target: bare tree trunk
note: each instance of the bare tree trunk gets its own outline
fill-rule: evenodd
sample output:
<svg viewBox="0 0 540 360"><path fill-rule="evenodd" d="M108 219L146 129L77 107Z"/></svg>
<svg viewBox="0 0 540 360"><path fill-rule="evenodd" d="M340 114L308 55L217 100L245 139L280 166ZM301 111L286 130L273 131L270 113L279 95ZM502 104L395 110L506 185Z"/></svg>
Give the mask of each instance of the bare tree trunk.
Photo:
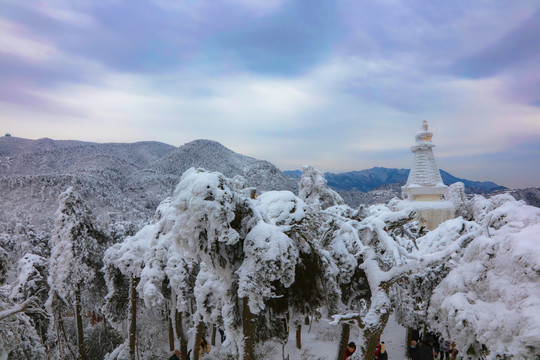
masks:
<svg viewBox="0 0 540 360"><path fill-rule="evenodd" d="M182 359L187 359L187 341L183 327L182 313L175 309L175 319L176 333L180 343L180 350L182 357Z"/></svg>
<svg viewBox="0 0 540 360"><path fill-rule="evenodd" d="M204 324L200 319L197 325L195 336L195 340L193 346L193 352L192 350L193 356L193 360L198 360L199 358L200 343L203 336L204 328Z"/></svg>
<svg viewBox="0 0 540 360"><path fill-rule="evenodd" d="M129 330L129 348L130 358L133 360L135 359L136 347L136 338L137 326L136 322L137 302L137 297L136 288L139 282L139 279L132 276L130 279L130 307Z"/></svg>
<svg viewBox="0 0 540 360"><path fill-rule="evenodd" d="M341 323L342 326L340 340L338 350L337 360L343 360L345 359L345 355L349 341L350 333L350 325L347 323Z"/></svg>
<svg viewBox="0 0 540 360"><path fill-rule="evenodd" d="M387 323L389 317L389 313L387 312L383 314L382 313L379 324L372 328L364 329L364 339L363 354L365 360L373 360L375 355L375 351L377 347L380 335L381 335Z"/></svg>
<svg viewBox="0 0 540 360"><path fill-rule="evenodd" d="M76 317L77 337L79 355L81 360L86 360L84 341L83 325L82 320L81 307L80 300L81 302L80 290L80 286L78 283L75 295L75 313Z"/></svg>
<svg viewBox="0 0 540 360"><path fill-rule="evenodd" d="M301 342L302 326L301 324L297 324L296 331L296 345L298 349L301 349L302 347Z"/></svg>
<svg viewBox="0 0 540 360"><path fill-rule="evenodd" d="M255 349L255 332L256 328L255 317L250 311L248 304L248 297L243 297L243 313L242 317L243 323L243 333L244 351L243 360L255 360L255 355L254 353Z"/></svg>
<svg viewBox="0 0 540 360"><path fill-rule="evenodd" d="M175 350L174 337L174 332L173 325L170 312L168 312L169 335L169 347L171 352Z"/></svg>
<svg viewBox="0 0 540 360"><path fill-rule="evenodd" d="M212 326L211 343L212 346L215 346L216 341L216 337L217 329L216 324L213 324Z"/></svg>

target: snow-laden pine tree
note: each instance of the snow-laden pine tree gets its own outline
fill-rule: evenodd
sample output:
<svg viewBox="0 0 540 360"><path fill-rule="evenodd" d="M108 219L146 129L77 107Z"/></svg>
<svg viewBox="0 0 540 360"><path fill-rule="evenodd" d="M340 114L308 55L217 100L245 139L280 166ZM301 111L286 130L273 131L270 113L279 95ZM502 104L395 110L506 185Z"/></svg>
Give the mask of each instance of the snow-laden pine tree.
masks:
<svg viewBox="0 0 540 360"><path fill-rule="evenodd" d="M105 282L100 270L103 265L103 252L110 243L110 239L97 223L90 210L72 186L65 191L59 195L59 206L55 214L55 225L50 242L51 252L49 263L49 276L48 281L50 288L47 305L52 318L49 337L55 342L52 346L55 356L61 357L70 355L86 359L88 354L85 348L83 315L98 311L105 293ZM74 315L77 343L77 349L72 346L66 327L66 322L71 317L70 313ZM99 352L107 347L102 344Z"/></svg>
<svg viewBox="0 0 540 360"><path fill-rule="evenodd" d="M42 296L46 289L44 276L46 272L46 260L36 255L27 254L19 261L16 281L10 284L5 283L5 270L7 270L8 259L7 252L0 248L0 359L4 360L9 358L14 360L23 359L40 359L46 357L43 330L45 326L47 315L40 305L43 304Z"/></svg>
<svg viewBox="0 0 540 360"><path fill-rule="evenodd" d="M197 349L205 325L214 324L225 330L230 349L239 348L245 359L253 359L256 336L257 317L267 308L268 301L276 296L275 289L289 287L294 279L297 255L296 245L285 232L292 226L272 217L263 216L257 206L263 202L255 199L254 189L244 187L241 178L228 179L219 173L211 173L203 170L189 169L182 177L172 198L163 202L158 209L155 223L145 227L135 235L107 250L105 262L108 281L110 288L108 298L114 298L114 268L124 275L132 274L140 279L137 289L138 293L145 301L146 309L167 307L170 320L182 346L182 336L187 325L197 330L190 347ZM291 217L290 211L296 201L303 202L287 191L286 200L280 199L277 203L280 211ZM199 351L193 351L192 358L197 359ZM303 210L300 205L297 210L300 214Z"/></svg>
<svg viewBox="0 0 540 360"><path fill-rule="evenodd" d="M266 221L256 208L259 200L250 198L251 189L243 189L239 180L225 178L222 174L190 169L182 177L173 197L173 204L181 215L176 219L173 229L180 247L193 258L211 271L223 290L219 299L224 304L220 312L213 311L209 312L210 308L197 309L205 320L214 322L219 320L216 316L221 317L228 337L240 346L243 359L253 359L256 336L256 317L266 306L266 301L275 296L274 291L277 285L285 287L290 286L293 280L297 254L293 241L274 223ZM205 287L216 285L216 280L197 282L195 293L207 293ZM237 323L240 317L243 324Z"/></svg>
<svg viewBox="0 0 540 360"><path fill-rule="evenodd" d="M45 347L40 336L37 331L33 321L29 314L40 312L44 313L37 304L36 298L32 297L20 303L15 302L9 298L10 286L0 286L0 360L5 360L9 359L18 360L29 359L36 360L46 358Z"/></svg>
<svg viewBox="0 0 540 360"><path fill-rule="evenodd" d="M301 192L308 203L316 204L312 208L322 223L321 228L325 229L321 242L330 255L335 266L338 270L335 280L339 286L340 304L337 313L333 315L335 324L342 324L342 334L337 359L343 357L349 334L348 324L355 325L362 329L364 339L360 352L363 359L372 359L378 338L384 329L389 315L397 301L397 294L406 299L418 298L418 288L401 286L401 292L395 291L396 285L417 278L429 278L421 275L428 273L434 273L429 283L423 287L425 291L423 299L429 299L432 291L446 274L441 265L451 260L455 253L469 244L476 228L459 218L447 226L448 234L442 229L429 237L420 238L422 231L413 220L414 216L413 208L399 211L391 211L386 205L373 205L366 209L362 208L354 210L345 205L336 206L329 202L327 207L317 211L325 193L321 174L304 177L308 179L315 177L319 181L301 181ZM314 169L304 168L304 174L318 174ZM443 239L439 241L432 240L438 236ZM411 313L418 309L412 308Z"/></svg>
<svg viewBox="0 0 540 360"><path fill-rule="evenodd" d="M160 228L156 225L171 208L169 197L157 207L153 224L147 225L135 234L110 247L105 251L103 270L108 290L105 300L104 312L106 317L126 341L109 354L108 359L134 359L138 356L147 358L165 356L159 345L165 328L161 314L163 294L161 292L162 281L166 276L161 267L154 269L152 277L149 268L145 277L145 281L141 284L142 271L148 259L148 255L153 243L159 243ZM157 304L158 308L145 308L139 303L141 298L146 300L150 306ZM160 279L155 287L151 280ZM137 288L149 291L137 292ZM153 250L153 254L161 252ZM150 281L149 286L145 284Z"/></svg>
<svg viewBox="0 0 540 360"><path fill-rule="evenodd" d="M284 344L288 338L288 328L294 325L297 333L297 347L301 349L301 325L306 317L320 317L320 313L325 306L325 301L329 298L323 290L326 283L325 275L328 268L315 236L319 229L315 220L309 213L312 209L290 191L270 191L259 196L255 203L255 209L264 221L258 224L265 224L267 231L271 231L279 238L262 236L268 244L259 243L258 253L250 254L250 262L256 261L255 268L261 268L260 274L250 275L254 278L263 276L267 284L256 282L258 288L266 287L264 305L259 309L257 333L259 342L272 338ZM277 246L282 247L283 254L277 258L288 258L288 275L291 279L279 282L272 278L264 269L268 264L257 259L269 257L264 253L272 251ZM251 231L252 238L258 237L256 232ZM283 266L278 262L272 261L273 265Z"/></svg>
<svg viewBox="0 0 540 360"><path fill-rule="evenodd" d="M17 265L17 280L11 284L11 290L10 297L12 301L21 303L33 297L40 309L43 308L47 300L49 287L47 282L48 272L48 259L38 255L32 254L25 254L19 261ZM46 335L49 322L49 316L44 311L36 311L27 315L32 319L33 324L41 338L42 343L46 344Z"/></svg>
<svg viewBox="0 0 540 360"><path fill-rule="evenodd" d="M488 199L478 196L474 197L468 205L472 215L479 223L474 239L455 261L450 272L435 289L429 308L430 319L435 328L457 343L463 354L469 349L478 352L483 343L489 352L485 359L507 358L518 359L537 359L540 354L540 208L525 205L522 201L516 201L511 195L499 195Z"/></svg>

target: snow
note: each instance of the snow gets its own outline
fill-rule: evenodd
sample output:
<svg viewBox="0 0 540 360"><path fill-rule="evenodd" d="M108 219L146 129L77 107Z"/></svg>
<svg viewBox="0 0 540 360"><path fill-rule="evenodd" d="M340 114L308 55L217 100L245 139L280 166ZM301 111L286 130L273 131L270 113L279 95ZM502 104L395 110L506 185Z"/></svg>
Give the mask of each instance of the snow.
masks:
<svg viewBox="0 0 540 360"><path fill-rule="evenodd" d="M396 204L396 209L401 210L407 208L411 208L415 210L441 210L452 209L454 206L452 202L448 201L419 201L407 200L403 200Z"/></svg>
<svg viewBox="0 0 540 360"><path fill-rule="evenodd" d="M478 198L472 199L473 207L483 221L477 236L464 251L463 256L454 268L435 290L432 300L431 317L437 316L440 322L449 325L450 336L459 344L474 345L476 341L487 346L491 352L489 358L505 354L513 354L517 357L527 359L540 352L540 250L540 209L517 202L506 196L499 196L485 201Z"/></svg>
<svg viewBox="0 0 540 360"><path fill-rule="evenodd" d="M290 225L294 223L299 223L305 217L307 205L290 191L270 191L260 195L258 199L260 203L257 207L265 221L273 223L277 225Z"/></svg>
<svg viewBox="0 0 540 360"><path fill-rule="evenodd" d="M286 287L290 286L294 280L296 261L298 257L298 251L294 246L291 239L277 228L275 225L268 224L263 221L259 221L247 235L245 241L245 259L237 272L239 276L239 297L249 296L249 308L253 314L257 314L265 308L264 300L275 296L273 290L272 282L279 280L282 285Z"/></svg>

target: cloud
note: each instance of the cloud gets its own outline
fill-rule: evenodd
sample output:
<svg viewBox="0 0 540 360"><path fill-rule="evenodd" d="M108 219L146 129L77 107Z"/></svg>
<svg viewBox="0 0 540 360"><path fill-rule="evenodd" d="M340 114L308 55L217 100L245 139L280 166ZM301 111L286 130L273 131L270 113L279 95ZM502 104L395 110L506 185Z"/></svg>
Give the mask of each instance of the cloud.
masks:
<svg viewBox="0 0 540 360"><path fill-rule="evenodd" d="M540 34L540 8L527 19L514 29L493 43L474 54L468 57L462 58L452 65L452 70L457 74L472 78L488 77L532 62L536 64L540 61L540 48L539 44Z"/></svg>
<svg viewBox="0 0 540 360"><path fill-rule="evenodd" d="M0 27L4 49L0 49L0 119L14 136L66 138L94 141L156 140L177 145L199 138L211 138L238 152L273 162L283 169L295 169L308 162L326 171L346 171L378 166L405 168L413 161L410 149L422 120L427 119L435 135L435 154L443 170L476 171L471 160L483 161L482 166L500 171L496 158L507 152L517 154L524 149L514 146L526 133L532 143L539 137L540 74L536 65L537 48L527 49L537 28L538 3L534 1L490 4L460 0L438 4L418 0L400 1L322 1L168 0L131 2L117 0L97 2L75 1L6 2ZM522 162L515 154L513 167L529 168L534 156L524 155ZM504 54L509 48L517 52L515 57ZM534 146L528 154L539 154Z"/></svg>
<svg viewBox="0 0 540 360"><path fill-rule="evenodd" d="M9 22L9 21L0 18L0 53L4 53L10 55L15 56L20 59L28 61L34 61L51 57L55 52L55 48L43 43L36 38L29 37L27 33L27 29L23 26Z"/></svg>

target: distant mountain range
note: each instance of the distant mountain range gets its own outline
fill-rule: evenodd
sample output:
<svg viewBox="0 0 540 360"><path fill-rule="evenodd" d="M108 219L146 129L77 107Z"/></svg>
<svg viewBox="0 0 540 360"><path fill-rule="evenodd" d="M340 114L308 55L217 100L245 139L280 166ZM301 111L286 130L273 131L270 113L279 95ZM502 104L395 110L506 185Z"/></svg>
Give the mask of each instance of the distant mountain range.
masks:
<svg viewBox="0 0 540 360"><path fill-rule="evenodd" d="M280 190L290 190L296 193L301 172L296 170L283 172L269 162L235 153L217 142L209 140L196 140L179 147L158 142L108 143L104 144L78 141L44 139L32 140L6 136L0 139L0 233L24 228L39 229L46 232L52 230L54 214L58 206L57 201L58 195L73 185L103 224L133 223L137 228L151 219L158 204L172 194L183 172L191 167L200 167L212 171L218 171L231 178L239 174L245 178L248 186L256 187L259 191ZM354 207L363 204L383 203L400 194L400 186L407 180L408 170L400 169L372 168L368 170L348 172L339 174L326 173L328 184L339 192L347 203ZM441 171L444 181L448 184L458 181L464 182L470 191L476 193L485 193L502 188L491 182L476 182L458 178ZM529 201L537 201L534 189L522 195Z"/></svg>
<svg viewBox="0 0 540 360"><path fill-rule="evenodd" d="M340 173L333 173L327 172L323 174L327 180L328 185L336 190L349 191L357 191L368 192L379 188L384 185L391 184L405 185L410 171L409 169L401 169L378 167L365 170ZM444 183L448 185L458 182L463 182L466 188L466 191L470 193L487 194L497 191L501 191L507 188L503 186L500 186L493 182L485 181L481 182L458 178L441 169L440 173ZM294 170L292 171L284 171L285 174L293 178L301 178L301 170Z"/></svg>

